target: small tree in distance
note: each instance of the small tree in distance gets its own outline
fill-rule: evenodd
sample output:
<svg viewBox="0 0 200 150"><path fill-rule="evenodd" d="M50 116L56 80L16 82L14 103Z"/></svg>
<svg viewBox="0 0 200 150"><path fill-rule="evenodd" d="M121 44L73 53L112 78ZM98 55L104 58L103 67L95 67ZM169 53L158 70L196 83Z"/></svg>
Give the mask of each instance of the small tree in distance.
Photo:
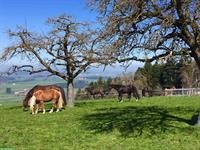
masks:
<svg viewBox="0 0 200 150"><path fill-rule="evenodd" d="M99 54L96 50L98 41L97 35L95 31L90 30L89 25L85 23L80 23L73 21L72 17L64 15L48 19L47 23L51 28L49 33L45 34L33 33L24 28L20 27L15 31L9 31L9 36L15 40L15 43L4 49L4 51L1 57L1 61L5 61L21 56L34 61L40 64L40 65L36 67L35 64L28 64L14 65L9 69L8 73L11 74L18 71L25 71L31 74L43 72L47 72L51 75L57 76L61 78L67 82L67 106L72 107L74 106L74 87L73 83L75 78L82 72L87 70L92 64L97 63L101 60Z"/></svg>

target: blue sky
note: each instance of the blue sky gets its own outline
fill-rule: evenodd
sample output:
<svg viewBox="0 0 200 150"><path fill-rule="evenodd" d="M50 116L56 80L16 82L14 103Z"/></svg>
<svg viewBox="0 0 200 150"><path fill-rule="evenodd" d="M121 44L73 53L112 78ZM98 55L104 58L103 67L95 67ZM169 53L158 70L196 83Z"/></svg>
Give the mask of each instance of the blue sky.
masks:
<svg viewBox="0 0 200 150"><path fill-rule="evenodd" d="M76 20L81 21L85 21L94 22L96 17L94 10L93 12L88 8L86 4L86 0L0 0L0 49L8 45L9 41L9 40L6 34L6 30L10 28L15 29L17 25L20 25L25 26L29 29L35 31L41 32L45 31L45 21L46 21L48 17L57 16L64 13L68 15L74 16Z"/></svg>
<svg viewBox="0 0 200 150"><path fill-rule="evenodd" d="M80 21L95 22L96 16L97 14L93 11L92 11L87 7L86 2L88 0L0 0L0 51L1 53L2 49L9 45L10 41L10 40L6 34L6 29L11 29L15 30L16 26L19 25L26 26L29 30L39 32L45 32L46 28L45 22L49 16L50 17L51 17L60 15L64 13L67 15L71 15L72 16L78 21ZM124 71L121 67L117 68L116 67L112 69L106 69L108 70L112 73L116 74L115 71L119 74L121 73L120 72ZM138 66L141 66L141 63L134 63L128 70L133 71L131 70L135 71Z"/></svg>

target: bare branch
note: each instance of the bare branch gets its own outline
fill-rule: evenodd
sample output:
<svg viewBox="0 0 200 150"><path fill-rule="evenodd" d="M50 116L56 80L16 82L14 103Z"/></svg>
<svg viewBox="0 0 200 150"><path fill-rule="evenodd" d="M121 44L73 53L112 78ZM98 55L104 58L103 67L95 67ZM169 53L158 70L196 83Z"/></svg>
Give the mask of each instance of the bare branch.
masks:
<svg viewBox="0 0 200 150"><path fill-rule="evenodd" d="M95 31L92 31L87 23L81 23L73 21L72 17L63 15L56 17L48 19L48 25L53 26L50 32L46 34L33 33L22 27L20 27L14 32L10 30L9 33L10 36L15 39L16 43L10 46L5 49L3 55L1 56L1 60L4 61L11 59L17 56L22 56L26 58L30 57L38 62L39 62L40 66L35 68L34 64L29 65L23 64L19 66L15 65L9 70L9 74L19 71L24 71L30 73L30 74L44 72L44 71L49 72L49 74L58 76L65 80L71 81L82 72L86 70L92 63L97 63L95 62L97 55L98 51L97 46L100 40L97 36Z"/></svg>
<svg viewBox="0 0 200 150"><path fill-rule="evenodd" d="M143 61L146 56L149 58L148 61L156 59L150 59L159 56L152 56L152 53L159 51L159 53L162 48L162 53L158 54L162 57L164 56L172 50L174 54L179 52L182 56L182 50L185 46L188 51L186 57L190 54L190 57L194 58L200 69L200 11L200 2L197 0L190 0L186 1L182 0L171 1L155 0L157 1L149 0L125 0L121 1L109 0L102 0L100 1L93 1L92 6L98 10L102 16L103 27L101 31L101 34L104 39L104 50L112 48L116 53L116 60L120 59L124 60L130 60ZM136 55L139 53L140 55ZM144 53L143 55L140 54Z"/></svg>

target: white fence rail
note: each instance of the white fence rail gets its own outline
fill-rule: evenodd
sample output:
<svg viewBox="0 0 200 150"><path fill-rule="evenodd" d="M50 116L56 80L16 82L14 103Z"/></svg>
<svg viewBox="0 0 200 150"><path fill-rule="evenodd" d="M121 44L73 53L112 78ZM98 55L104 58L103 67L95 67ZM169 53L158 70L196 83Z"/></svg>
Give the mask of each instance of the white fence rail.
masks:
<svg viewBox="0 0 200 150"><path fill-rule="evenodd" d="M165 89L164 91L164 95L167 96L191 96L200 95L200 88L183 88L179 89Z"/></svg>

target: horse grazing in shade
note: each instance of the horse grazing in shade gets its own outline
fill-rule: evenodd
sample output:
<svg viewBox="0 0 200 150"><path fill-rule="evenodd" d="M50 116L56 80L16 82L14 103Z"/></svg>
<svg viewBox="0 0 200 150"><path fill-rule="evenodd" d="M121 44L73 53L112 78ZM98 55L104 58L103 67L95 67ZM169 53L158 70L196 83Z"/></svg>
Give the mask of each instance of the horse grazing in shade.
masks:
<svg viewBox="0 0 200 150"><path fill-rule="evenodd" d="M109 92L111 89L115 89L118 93L118 100L121 101L122 101L122 98L123 94L127 93L128 94L128 98L130 102L132 92L133 94L133 95L136 99L136 101L140 99L140 97L138 91L136 87L132 85L126 85L114 84L110 84L109 87Z"/></svg>
<svg viewBox="0 0 200 150"><path fill-rule="evenodd" d="M103 88L96 88L89 87L85 88L85 89L89 94L93 96L94 100L95 99L95 95L101 95L101 98L105 97L104 96L104 92Z"/></svg>
<svg viewBox="0 0 200 150"><path fill-rule="evenodd" d="M36 98L33 98L33 94L40 90L40 92L43 91L47 91L53 89L51 90L55 90L54 93L55 91L59 92L65 106L66 104L66 99L65 95L64 90L62 87L55 85L37 85L35 86L30 90L29 91L26 95L23 101L23 103L24 111L30 104L30 99L32 98L34 99ZM45 113L44 106L44 101L40 101L36 99L36 101L35 99L36 109L37 111L39 104L42 108L44 114ZM34 100L32 100L32 104L33 102L32 106L34 103Z"/></svg>

